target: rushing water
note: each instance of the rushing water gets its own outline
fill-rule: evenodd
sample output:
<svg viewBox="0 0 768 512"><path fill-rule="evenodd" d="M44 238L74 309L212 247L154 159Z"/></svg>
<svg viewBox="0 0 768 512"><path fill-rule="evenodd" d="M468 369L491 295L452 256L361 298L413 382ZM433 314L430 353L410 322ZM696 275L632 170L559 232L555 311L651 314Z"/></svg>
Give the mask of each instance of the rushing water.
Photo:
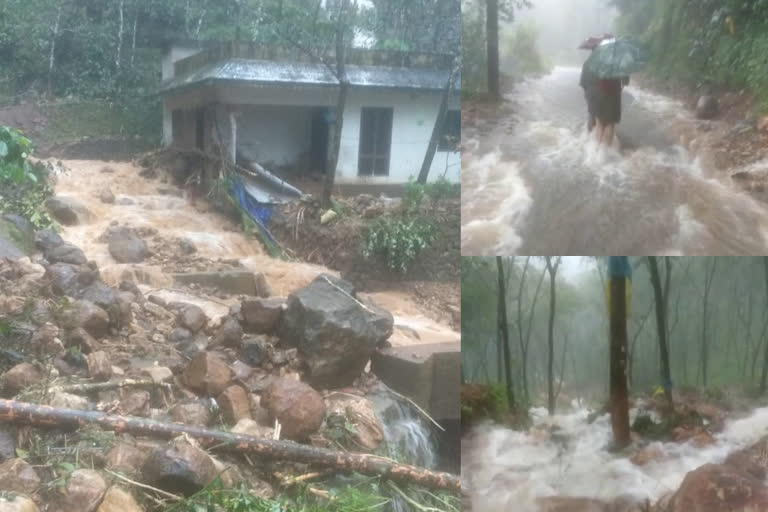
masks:
<svg viewBox="0 0 768 512"><path fill-rule="evenodd" d="M110 163L95 161L64 161L68 172L58 177L56 193L76 198L93 213L93 220L86 224L63 227L62 236L82 249L88 258L97 263L105 282L114 286L127 277L138 282L143 292L162 296L165 300L195 303L214 321L228 314L230 301L186 294L174 289L172 278L158 267L147 264L119 264L110 256L107 244L99 241L99 236L114 222L138 228L145 227L156 229L160 237L170 240L176 237L189 239L196 246L197 254L212 261L237 259L247 269L264 274L275 296L285 296L306 285L322 272L334 273L322 266L273 258L266 253L258 242L247 236L230 221L222 216L208 211L203 201L198 205L188 198L159 193L160 189L169 187L155 180L148 180L139 176L139 170L131 163ZM448 326L432 320L410 295L395 290L365 294L393 314L396 326L390 343L397 345L459 341L460 335ZM99 198L100 192L108 186L118 200L113 204L102 203Z"/></svg>
<svg viewBox="0 0 768 512"><path fill-rule="evenodd" d="M715 171L707 140L725 127L716 123L703 123L692 118L679 102L632 87L624 90L624 110L615 147L598 152L586 131L586 109L577 68L558 67L548 76L522 82L508 96L514 107L513 118L463 133L462 178L462 255L521 254L655 254L760 255L768 249L768 209L737 189L723 172Z"/></svg>
<svg viewBox="0 0 768 512"><path fill-rule="evenodd" d="M609 415L604 415L591 424L587 422L588 410L574 406L572 411L548 417L545 409L531 409L534 425L557 425L557 435L542 435L542 430L535 427L524 433L487 425L478 427L462 447L462 483L475 511L498 512L513 510L524 512L536 512L535 498L550 496L565 496L595 498L608 501L629 494L653 502L678 488L686 473L704 464L721 462L730 453L755 442L765 435L768 424L768 408L755 409L748 417L727 422L723 431L715 436L715 443L702 447L690 442L684 444L655 442L647 448L658 452L658 456L642 466L635 465L624 455L613 454L607 450L612 438Z"/></svg>

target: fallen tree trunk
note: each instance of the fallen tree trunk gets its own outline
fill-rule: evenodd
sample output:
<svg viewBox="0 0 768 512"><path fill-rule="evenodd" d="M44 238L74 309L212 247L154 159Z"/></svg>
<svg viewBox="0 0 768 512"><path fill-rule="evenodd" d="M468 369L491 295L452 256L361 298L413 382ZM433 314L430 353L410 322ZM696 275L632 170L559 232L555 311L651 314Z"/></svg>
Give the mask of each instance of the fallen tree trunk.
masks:
<svg viewBox="0 0 768 512"><path fill-rule="evenodd" d="M382 476L396 481L417 484L428 488L445 489L458 492L462 489L459 476L400 463L370 454L339 452L321 448L316 448L289 441L273 441L240 434L205 429L179 424L171 424L139 418L109 415L99 412L57 408L7 400L0 400L0 422L47 427L71 428L94 424L111 431L166 438L172 438L182 434L195 438L201 445L209 447L214 445L229 452L250 453L270 459L298 462L358 472L362 474Z"/></svg>

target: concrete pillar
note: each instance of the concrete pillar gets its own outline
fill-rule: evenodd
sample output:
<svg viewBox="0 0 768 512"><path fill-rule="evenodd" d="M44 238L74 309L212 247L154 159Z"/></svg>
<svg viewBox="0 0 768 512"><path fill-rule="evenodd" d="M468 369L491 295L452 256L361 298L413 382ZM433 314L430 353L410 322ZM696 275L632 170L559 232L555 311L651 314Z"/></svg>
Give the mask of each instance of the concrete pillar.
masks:
<svg viewBox="0 0 768 512"><path fill-rule="evenodd" d="M230 156L232 163L236 163L237 139L237 116L236 111L230 110L229 115L231 135L230 144Z"/></svg>
<svg viewBox="0 0 768 512"><path fill-rule="evenodd" d="M163 98L163 144L166 148L171 145L173 141L172 124L172 112L170 107L168 97Z"/></svg>

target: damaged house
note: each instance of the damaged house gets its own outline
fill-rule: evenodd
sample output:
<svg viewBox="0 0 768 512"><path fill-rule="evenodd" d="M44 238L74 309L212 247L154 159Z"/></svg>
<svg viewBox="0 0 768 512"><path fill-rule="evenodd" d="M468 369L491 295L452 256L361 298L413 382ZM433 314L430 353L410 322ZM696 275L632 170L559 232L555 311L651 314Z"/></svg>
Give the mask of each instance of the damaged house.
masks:
<svg viewBox="0 0 768 512"><path fill-rule="evenodd" d="M333 123L339 87L337 79L323 64L314 62L292 50L230 43L205 49L191 45L175 44L166 48L163 65L163 133L165 145L213 151L226 147L227 155L244 165L255 163L287 179L317 177L325 173L329 146L329 130ZM335 182L342 187L399 185L418 175L431 138L452 64L450 56L354 49L350 51L346 61L350 87L346 104ZM450 96L440 139L430 172L430 181L442 176L455 183L460 180L460 105L459 88L457 82Z"/></svg>

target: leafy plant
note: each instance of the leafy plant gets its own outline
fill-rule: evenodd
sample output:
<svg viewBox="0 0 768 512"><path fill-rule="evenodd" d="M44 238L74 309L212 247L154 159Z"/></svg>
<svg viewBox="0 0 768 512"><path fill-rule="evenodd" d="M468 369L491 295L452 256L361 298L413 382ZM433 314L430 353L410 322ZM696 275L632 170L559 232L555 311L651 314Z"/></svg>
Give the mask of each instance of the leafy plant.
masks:
<svg viewBox="0 0 768 512"><path fill-rule="evenodd" d="M429 245L433 242L435 234L435 226L425 218L419 217L412 218L404 216L402 217L390 217L380 218L367 228L363 234L362 255L367 259L377 255L383 257L389 269L405 274L410 266Z"/></svg>
<svg viewBox="0 0 768 512"><path fill-rule="evenodd" d="M424 198L426 190L426 186L415 181L413 177L411 176L405 186L402 201L402 209L406 214L410 214L418 212L420 208Z"/></svg>

